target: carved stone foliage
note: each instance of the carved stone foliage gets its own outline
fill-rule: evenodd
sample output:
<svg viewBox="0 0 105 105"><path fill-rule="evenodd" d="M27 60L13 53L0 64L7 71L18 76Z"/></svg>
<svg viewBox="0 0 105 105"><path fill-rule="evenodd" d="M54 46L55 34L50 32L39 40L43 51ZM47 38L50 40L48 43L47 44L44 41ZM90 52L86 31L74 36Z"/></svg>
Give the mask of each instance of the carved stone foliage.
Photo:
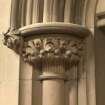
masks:
<svg viewBox="0 0 105 105"><path fill-rule="evenodd" d="M19 51L21 44L21 38L19 36L18 38L19 32L20 31L8 29L7 32L3 33L4 37L4 45L5 45L9 48L15 50L18 54L19 52Z"/></svg>
<svg viewBox="0 0 105 105"><path fill-rule="evenodd" d="M81 52L83 48L83 41L78 41L72 40L62 37L56 38L58 37L50 37L46 38L36 38L36 39L25 42L24 43L23 54L22 54L24 58L25 61L28 62L26 61L30 62L34 62L36 60L46 58L59 58L70 59L70 61L74 61L75 62L79 61L81 54Z"/></svg>
<svg viewBox="0 0 105 105"><path fill-rule="evenodd" d="M16 52L22 55L25 62L28 62L33 64L34 63L37 61L40 61L42 59L46 59L46 58L50 60L51 59L56 59L60 58L61 59L65 59L65 60L70 62L74 64L78 62L80 60L82 49L83 51L83 47L84 45L83 40L72 39L72 38L68 36L67 38L67 36L65 37L59 34L59 37L50 35L51 37L44 36L42 37L33 38L32 40L25 41L24 37L21 37L21 33L18 32L20 31L14 30L9 29L5 34L4 32L4 43L7 47L12 49Z"/></svg>

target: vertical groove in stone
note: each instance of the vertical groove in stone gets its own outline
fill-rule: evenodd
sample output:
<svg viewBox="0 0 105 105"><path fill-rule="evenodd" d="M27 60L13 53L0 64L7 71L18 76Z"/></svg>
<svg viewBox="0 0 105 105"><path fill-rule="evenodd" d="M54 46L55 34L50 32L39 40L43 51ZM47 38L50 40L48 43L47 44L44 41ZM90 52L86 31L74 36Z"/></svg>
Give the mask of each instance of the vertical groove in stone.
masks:
<svg viewBox="0 0 105 105"><path fill-rule="evenodd" d="M75 0L66 0L65 6L64 19L65 22L69 22L77 24L82 24L83 16L84 12L83 14L84 8L86 10L86 5L88 3L85 4L86 1L84 0L77 0L79 1ZM85 12L86 12L87 11L85 11ZM84 7L84 6L85 6L85 7Z"/></svg>
<svg viewBox="0 0 105 105"><path fill-rule="evenodd" d="M77 23L78 24L79 23L80 25L80 7L81 9L80 5L80 1L82 0L78 0L75 4L75 9L74 13L75 13L74 21L75 25Z"/></svg>
<svg viewBox="0 0 105 105"><path fill-rule="evenodd" d="M10 23L11 28L14 29L18 28L18 20L19 16L18 18L19 10L19 1L21 0L12 0L11 12Z"/></svg>
<svg viewBox="0 0 105 105"><path fill-rule="evenodd" d="M35 23L45 22L43 23L50 22L65 22L70 23L81 24L85 25L86 22L85 21L86 19L85 18L86 14L84 13L86 13L87 3L88 0L13 0L12 2L11 19L11 23L10 21L11 28L16 28L23 27L23 26Z"/></svg>
<svg viewBox="0 0 105 105"><path fill-rule="evenodd" d="M83 22L83 17L85 8L85 4L86 0L82 0L81 3L82 1L81 6L81 24L83 23L82 20Z"/></svg>
<svg viewBox="0 0 105 105"><path fill-rule="evenodd" d="M21 16L21 27L25 26L26 14L26 0L22 0L22 1L21 14L20 18Z"/></svg>
<svg viewBox="0 0 105 105"><path fill-rule="evenodd" d="M75 18L75 14L76 4L77 0L72 0L71 7L71 17L70 22L74 23Z"/></svg>
<svg viewBox="0 0 105 105"><path fill-rule="evenodd" d="M49 22L51 21L52 13L53 4L53 0L44 0L44 8L43 17L43 21L44 23Z"/></svg>
<svg viewBox="0 0 105 105"><path fill-rule="evenodd" d="M54 0L53 5L53 10L51 11L53 11L52 15L53 13L52 17L52 21L56 22L60 22L64 21L64 10L65 4L65 0L60 1L62 0Z"/></svg>
<svg viewBox="0 0 105 105"><path fill-rule="evenodd" d="M65 4L65 0L60 1L62 0L44 0L44 11L43 22L60 22L64 21L64 10Z"/></svg>
<svg viewBox="0 0 105 105"><path fill-rule="evenodd" d="M72 11L73 13L72 4L72 0L66 0L65 3L64 18L64 22L72 22Z"/></svg>
<svg viewBox="0 0 105 105"><path fill-rule="evenodd" d="M87 7L88 0L85 0L84 5L83 11L83 15L82 24L85 25L86 23L86 19Z"/></svg>
<svg viewBox="0 0 105 105"><path fill-rule="evenodd" d="M82 0L81 3L82 1L81 6L81 24L83 23L82 20L83 22L83 17L85 8L85 4L86 0Z"/></svg>
<svg viewBox="0 0 105 105"><path fill-rule="evenodd" d="M18 14L18 19L17 24L18 22L18 28L22 27L21 26L21 19L22 7L23 0L21 0L19 1ZM17 18L17 17L16 16L16 18Z"/></svg>
<svg viewBox="0 0 105 105"><path fill-rule="evenodd" d="M43 67L43 72L46 73L52 73L61 74L65 74L65 70L64 66L65 66L63 61L56 60L48 58L51 60L49 60L47 59L43 61L42 65Z"/></svg>
<svg viewBox="0 0 105 105"><path fill-rule="evenodd" d="M32 3L33 5L33 0L26 0L26 4L27 2L26 7L27 7L26 10L26 24L24 25L28 25L32 23L32 10L33 6Z"/></svg>
<svg viewBox="0 0 105 105"><path fill-rule="evenodd" d="M74 23L78 24L82 24L82 16L83 12L82 14L83 11L85 0L78 0L76 3L75 8L76 6L75 13L75 19Z"/></svg>
<svg viewBox="0 0 105 105"><path fill-rule="evenodd" d="M32 13L33 11L32 16L32 23L44 22L43 21L43 12L44 0L33 0L33 8Z"/></svg>

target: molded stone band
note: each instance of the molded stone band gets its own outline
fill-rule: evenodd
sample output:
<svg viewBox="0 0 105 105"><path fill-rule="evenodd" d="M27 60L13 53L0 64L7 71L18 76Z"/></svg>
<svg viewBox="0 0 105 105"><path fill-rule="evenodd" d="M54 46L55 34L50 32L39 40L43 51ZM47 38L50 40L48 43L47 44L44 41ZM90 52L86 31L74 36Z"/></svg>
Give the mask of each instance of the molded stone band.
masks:
<svg viewBox="0 0 105 105"><path fill-rule="evenodd" d="M23 37L29 37L32 35L38 36L36 35L40 34L67 34L74 35L76 37L83 37L83 38L90 34L90 31L84 27L76 24L67 23L57 22L53 22L49 23L44 23L46 24L40 23L34 24L26 26L23 27L19 29L20 32Z"/></svg>
<svg viewBox="0 0 105 105"><path fill-rule="evenodd" d="M43 74L39 76L38 80L49 80L58 79L63 80L67 80L67 76L60 74Z"/></svg>

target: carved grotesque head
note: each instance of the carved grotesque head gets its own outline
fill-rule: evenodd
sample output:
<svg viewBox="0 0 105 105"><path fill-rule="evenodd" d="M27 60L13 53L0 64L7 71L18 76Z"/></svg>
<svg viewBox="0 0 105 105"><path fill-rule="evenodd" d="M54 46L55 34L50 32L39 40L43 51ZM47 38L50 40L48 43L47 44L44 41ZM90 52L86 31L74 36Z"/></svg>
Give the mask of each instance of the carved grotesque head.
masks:
<svg viewBox="0 0 105 105"><path fill-rule="evenodd" d="M35 39L33 42L35 46L35 48L40 50L42 47L42 41L39 39Z"/></svg>
<svg viewBox="0 0 105 105"><path fill-rule="evenodd" d="M45 39L44 42L44 50L49 52L54 50L54 44L52 40L50 39Z"/></svg>

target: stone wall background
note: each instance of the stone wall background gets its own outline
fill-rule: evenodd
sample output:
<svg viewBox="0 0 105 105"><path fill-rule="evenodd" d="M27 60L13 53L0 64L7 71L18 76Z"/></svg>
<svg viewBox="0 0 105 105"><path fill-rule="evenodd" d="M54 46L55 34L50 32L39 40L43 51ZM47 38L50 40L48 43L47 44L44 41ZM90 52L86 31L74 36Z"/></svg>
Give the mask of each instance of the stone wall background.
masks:
<svg viewBox="0 0 105 105"><path fill-rule="evenodd" d="M104 12L105 12L105 0L98 0L97 11L97 13Z"/></svg>
<svg viewBox="0 0 105 105"><path fill-rule="evenodd" d="M96 78L96 101L97 105L105 105L105 98L104 100L105 94L105 34L103 33L98 29L96 30L95 45L95 51L96 59L95 57L96 61L95 64Z"/></svg>
<svg viewBox="0 0 105 105"><path fill-rule="evenodd" d="M101 29L96 28L95 35L95 53L96 59L94 60L96 60L95 64L96 78L96 101L97 105L105 105L105 98L104 100L105 94L105 33L100 30ZM105 14L105 0L100 0L98 1L97 10L97 14Z"/></svg>
<svg viewBox="0 0 105 105"><path fill-rule="evenodd" d="M4 46L2 42L3 38L2 34L1 36L0 34L0 105L18 105L18 95L19 91L18 93L19 81L19 56L5 46ZM11 0L0 0L0 33L4 32L8 29L10 20L10 14Z"/></svg>

